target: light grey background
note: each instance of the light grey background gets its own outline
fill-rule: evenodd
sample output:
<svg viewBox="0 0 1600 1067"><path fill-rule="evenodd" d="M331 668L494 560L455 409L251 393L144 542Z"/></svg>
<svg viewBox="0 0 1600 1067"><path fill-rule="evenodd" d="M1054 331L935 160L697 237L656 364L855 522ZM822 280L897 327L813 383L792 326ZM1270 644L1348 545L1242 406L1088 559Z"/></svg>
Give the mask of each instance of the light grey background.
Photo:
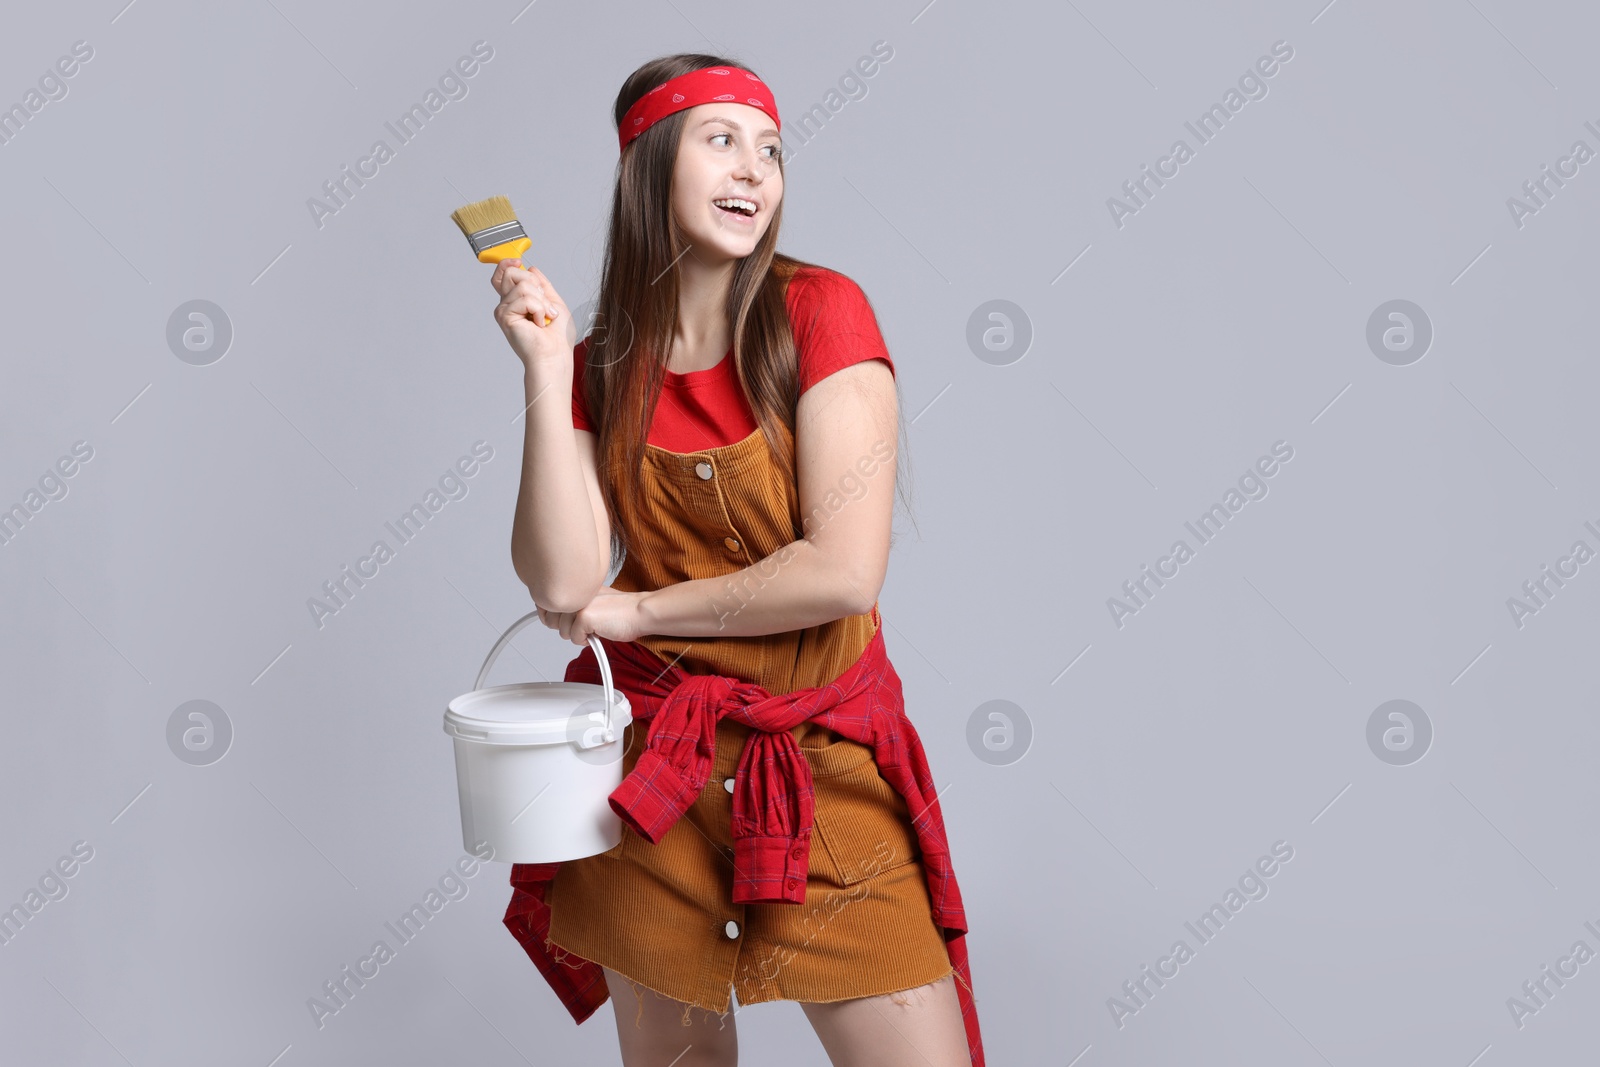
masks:
<svg viewBox="0 0 1600 1067"><path fill-rule="evenodd" d="M9 509L80 439L94 455L0 553L5 720L0 904L18 903L78 840L94 855L0 953L8 1062L74 1064L617 1063L610 1007L576 1028L503 925L508 867L492 863L321 1030L305 1005L463 856L451 748L439 722L500 631L531 606L507 554L522 435L520 368L490 316L496 298L447 213L471 199L507 194L536 240L531 254L574 307L594 295L617 148L608 108L625 74L657 53L718 50L760 72L792 125L882 40L894 53L789 161L783 248L856 278L873 302L899 371L916 523L903 511L882 605L889 648L942 790L991 1064L1540 1065L1589 1059L1600 1035L1600 963L1590 962L1519 1028L1506 1002L1600 925L1594 649L1600 564L1590 562L1519 628L1506 602L1600 524L1593 257L1600 163L1590 162L1519 228L1506 202L1600 123L1592 6L1479 0L1115 4L813 3L778 8L704 3L208 4L117 1L8 10L0 47L0 104L17 101L80 39L94 55L0 152L4 332L0 504ZM321 629L305 605L481 439L494 458ZM494 58L335 215L318 227L306 205L480 39ZM1120 628L1106 603L1159 557L1278 440L1294 458ZM785 1066L826 1062L796 1005L767 1003L738 1013L745 1062ZM194 367L167 346L168 316L196 298L219 304L235 332L224 359ZM1395 298L1420 305L1435 333L1423 359L1395 367L1367 346L1368 316ZM1424 759L1392 766L1368 747L1368 718L1389 699L1414 701L1435 731ZM188 700L214 701L234 730L225 759L192 767L169 748L168 720ZM995 766L968 745L969 718L989 700L1013 701L1033 730L1025 758ZM1185 930L1280 840L1295 851L1209 945ZM1294 53L1208 145L1185 130L1280 40ZM968 322L991 299L1017 304L1034 337L997 366L968 347ZM534 626L496 668L497 681L556 679L576 649ZM1196 155L1120 228L1106 204L1181 137ZM1107 1003L1181 937L1196 955L1119 1028Z"/></svg>

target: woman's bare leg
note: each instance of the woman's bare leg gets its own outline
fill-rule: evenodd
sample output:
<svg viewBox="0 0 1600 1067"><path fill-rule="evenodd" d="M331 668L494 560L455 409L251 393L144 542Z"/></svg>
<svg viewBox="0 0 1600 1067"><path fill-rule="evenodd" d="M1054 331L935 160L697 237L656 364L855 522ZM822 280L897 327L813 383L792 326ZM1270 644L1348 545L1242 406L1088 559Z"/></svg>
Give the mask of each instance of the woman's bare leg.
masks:
<svg viewBox="0 0 1600 1067"><path fill-rule="evenodd" d="M736 1067L737 1049L734 1012L725 1015L692 1006L636 984L610 968L603 968L614 1011L624 1067Z"/></svg>
<svg viewBox="0 0 1600 1067"><path fill-rule="evenodd" d="M953 974L927 985L895 993L830 1002L802 1002L802 1007L822 1043L834 1067L971 1067L967 1041Z"/></svg>

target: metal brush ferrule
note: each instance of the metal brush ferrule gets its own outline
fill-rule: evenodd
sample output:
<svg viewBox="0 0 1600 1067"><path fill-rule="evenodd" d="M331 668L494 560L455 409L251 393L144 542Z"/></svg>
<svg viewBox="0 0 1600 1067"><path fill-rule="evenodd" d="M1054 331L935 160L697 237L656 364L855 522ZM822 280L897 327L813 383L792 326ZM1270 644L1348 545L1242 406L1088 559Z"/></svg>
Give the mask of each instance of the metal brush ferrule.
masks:
<svg viewBox="0 0 1600 1067"><path fill-rule="evenodd" d="M514 220L471 233L467 237L475 255L487 249L527 235L520 221Z"/></svg>

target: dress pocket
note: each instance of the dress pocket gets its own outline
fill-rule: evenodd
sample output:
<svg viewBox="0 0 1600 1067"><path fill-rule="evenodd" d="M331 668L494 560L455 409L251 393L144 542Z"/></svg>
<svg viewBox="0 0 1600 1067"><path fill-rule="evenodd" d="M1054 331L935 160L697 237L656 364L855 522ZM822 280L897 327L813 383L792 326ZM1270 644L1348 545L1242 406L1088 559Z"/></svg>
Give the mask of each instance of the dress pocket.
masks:
<svg viewBox="0 0 1600 1067"><path fill-rule="evenodd" d="M814 800L814 838L811 863L811 873L839 887L851 886L919 859L920 851L904 797L880 774L871 746L842 738L822 746L801 746L813 770Z"/></svg>
<svg viewBox="0 0 1600 1067"><path fill-rule="evenodd" d="M609 859L620 859L626 846L629 836L636 836L629 826L624 824L621 829L621 834L618 844L595 855Z"/></svg>

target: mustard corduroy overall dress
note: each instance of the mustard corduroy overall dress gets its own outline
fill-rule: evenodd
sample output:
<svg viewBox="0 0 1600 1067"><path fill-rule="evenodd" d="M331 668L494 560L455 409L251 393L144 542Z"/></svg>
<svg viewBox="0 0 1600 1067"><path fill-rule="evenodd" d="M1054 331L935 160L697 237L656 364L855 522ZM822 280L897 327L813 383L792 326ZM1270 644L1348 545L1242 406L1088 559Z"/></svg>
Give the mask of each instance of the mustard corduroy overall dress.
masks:
<svg viewBox="0 0 1600 1067"><path fill-rule="evenodd" d="M814 775L814 835L804 904L732 904L731 780L751 728L726 717L717 726L714 767L701 795L659 843L653 845L624 824L621 843L608 852L562 863L548 891L551 946L615 970L642 986L709 1011L727 1012L732 990L741 1005L772 1000L833 1001L913 988L953 973L941 932L934 923L916 836L904 798L879 774L872 748L809 722L791 730ZM624 591L652 590L683 581L727 575L758 562L801 536L797 494L757 429L740 442L685 454L646 444L639 506L624 517L636 541L612 585ZM797 631L757 636L702 638L649 635L638 642L690 674L715 673L753 681L775 695L826 684L855 662L875 631L872 612ZM623 774L631 773L644 746L648 722L626 727ZM742 590L744 601L760 595L758 583ZM739 598L721 598L724 610L737 609Z"/></svg>

